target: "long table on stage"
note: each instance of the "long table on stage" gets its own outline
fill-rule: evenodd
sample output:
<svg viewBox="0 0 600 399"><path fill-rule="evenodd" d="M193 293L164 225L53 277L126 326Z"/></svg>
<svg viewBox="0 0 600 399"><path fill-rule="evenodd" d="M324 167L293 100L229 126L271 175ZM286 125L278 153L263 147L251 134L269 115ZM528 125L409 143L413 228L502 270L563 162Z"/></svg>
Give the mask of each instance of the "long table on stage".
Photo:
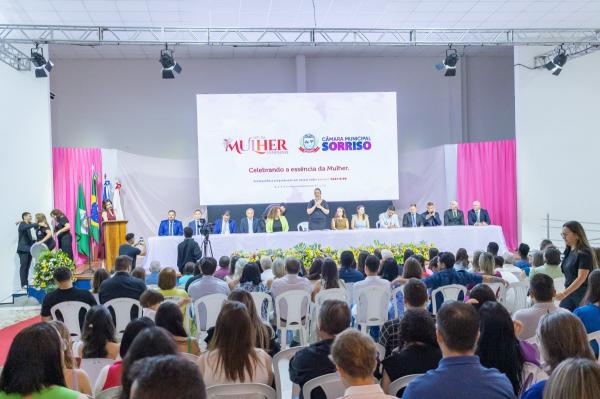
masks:
<svg viewBox="0 0 600 399"><path fill-rule="evenodd" d="M331 230L300 232L294 231L274 233L215 235L210 235L210 241L212 245L213 255L217 259L224 255L228 256L234 251L254 251L260 249L290 248L299 243L311 244L316 243L338 249L342 249L364 245L372 245L376 241L387 244L414 243L424 242L433 244L439 249L455 253L458 248L465 248L470 255L477 250L485 250L489 241L496 241L499 245L501 255L507 250L501 226L440 226L413 228L353 230L337 231ZM163 267L168 266L175 267L177 262L177 245L183 240L183 236L155 237L148 238L147 247L147 253L144 260L144 267L148 269L151 261L158 260ZM194 236L195 240L202 246L203 236Z"/></svg>

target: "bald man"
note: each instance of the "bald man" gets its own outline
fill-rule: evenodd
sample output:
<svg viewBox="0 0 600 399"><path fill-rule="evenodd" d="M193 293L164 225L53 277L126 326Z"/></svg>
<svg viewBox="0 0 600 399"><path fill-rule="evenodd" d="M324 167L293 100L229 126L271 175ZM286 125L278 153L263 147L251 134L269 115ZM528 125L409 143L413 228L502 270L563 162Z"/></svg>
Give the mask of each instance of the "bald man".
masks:
<svg viewBox="0 0 600 399"><path fill-rule="evenodd" d="M472 205L473 205L473 209L469 210L468 215L468 221L469 225L480 226L490 225L491 223L489 215L486 209L482 209L479 201L474 201Z"/></svg>
<svg viewBox="0 0 600 399"><path fill-rule="evenodd" d="M452 226L463 225L465 224L463 211L459 209L457 201L454 200L450 202L450 208L444 212L444 226Z"/></svg>

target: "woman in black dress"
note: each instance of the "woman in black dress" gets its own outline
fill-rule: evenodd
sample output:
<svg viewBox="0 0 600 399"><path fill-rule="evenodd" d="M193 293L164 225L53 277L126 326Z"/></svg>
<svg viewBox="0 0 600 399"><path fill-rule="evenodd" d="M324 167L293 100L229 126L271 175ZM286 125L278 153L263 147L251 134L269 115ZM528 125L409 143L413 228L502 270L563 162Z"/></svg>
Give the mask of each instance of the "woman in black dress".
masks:
<svg viewBox="0 0 600 399"><path fill-rule="evenodd" d="M52 231L50 228L46 218L43 213L37 213L35 216L36 220L37 228L36 228L37 242L45 244L47 246L48 250L52 251L56 247L56 243L53 237Z"/></svg>
<svg viewBox="0 0 600 399"><path fill-rule="evenodd" d="M69 258L73 260L72 239L70 229L70 225L69 221L62 211L58 209L53 209L50 214L55 222L55 233L57 234L58 244L59 249L66 253Z"/></svg>
<svg viewBox="0 0 600 399"><path fill-rule="evenodd" d="M563 225L562 236L565 241L566 247L562 263L561 268L565 276L565 290L557 293L555 298L560 301L560 307L565 308L571 311L580 306L587 289L587 278L589 274L597 265L594 253L589 243L582 225L576 221L569 221Z"/></svg>

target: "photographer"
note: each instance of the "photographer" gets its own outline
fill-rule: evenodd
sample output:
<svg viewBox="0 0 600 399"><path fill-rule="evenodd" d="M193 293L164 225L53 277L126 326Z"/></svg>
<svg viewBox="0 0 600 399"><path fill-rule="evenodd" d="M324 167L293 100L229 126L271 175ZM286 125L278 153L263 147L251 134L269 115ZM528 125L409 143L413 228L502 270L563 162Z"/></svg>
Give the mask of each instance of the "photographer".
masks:
<svg viewBox="0 0 600 399"><path fill-rule="evenodd" d="M184 230L184 240L178 244L177 253L177 265L179 272L183 274L183 268L186 263L191 262L196 263L202 256L202 252L197 242L193 238L193 229L187 226Z"/></svg>
<svg viewBox="0 0 600 399"><path fill-rule="evenodd" d="M128 233L125 237L126 243L119 246L119 255L126 255L132 258L132 270L136 265L136 258L138 255L142 256L146 256L146 248L145 243L142 236L136 244L135 241L135 235L132 233Z"/></svg>

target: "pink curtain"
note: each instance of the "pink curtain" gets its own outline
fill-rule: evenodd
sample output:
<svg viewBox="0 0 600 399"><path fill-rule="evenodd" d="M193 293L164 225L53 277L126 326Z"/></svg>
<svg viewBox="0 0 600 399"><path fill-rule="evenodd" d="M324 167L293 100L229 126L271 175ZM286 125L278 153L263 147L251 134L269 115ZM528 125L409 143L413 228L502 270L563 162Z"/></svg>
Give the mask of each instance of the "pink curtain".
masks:
<svg viewBox="0 0 600 399"><path fill-rule="evenodd" d="M89 215L90 209L90 199L93 173L95 170L98 176L97 193L100 202L102 199L102 159L101 150L96 148L55 148L53 150L53 167L54 207L63 211L69 220L73 237L73 252L75 255L75 260L78 265L87 262L87 257L78 254L76 246L76 238L74 232L78 197L78 189L79 183L82 183L86 202L86 208Z"/></svg>
<svg viewBox="0 0 600 399"><path fill-rule="evenodd" d="M471 209L473 200L480 200L482 208L486 209L489 213L492 224L502 226L507 246L513 250L518 246L516 184L516 147L515 140L458 144L457 153L457 199L465 211L465 218L467 214L467 209Z"/></svg>

